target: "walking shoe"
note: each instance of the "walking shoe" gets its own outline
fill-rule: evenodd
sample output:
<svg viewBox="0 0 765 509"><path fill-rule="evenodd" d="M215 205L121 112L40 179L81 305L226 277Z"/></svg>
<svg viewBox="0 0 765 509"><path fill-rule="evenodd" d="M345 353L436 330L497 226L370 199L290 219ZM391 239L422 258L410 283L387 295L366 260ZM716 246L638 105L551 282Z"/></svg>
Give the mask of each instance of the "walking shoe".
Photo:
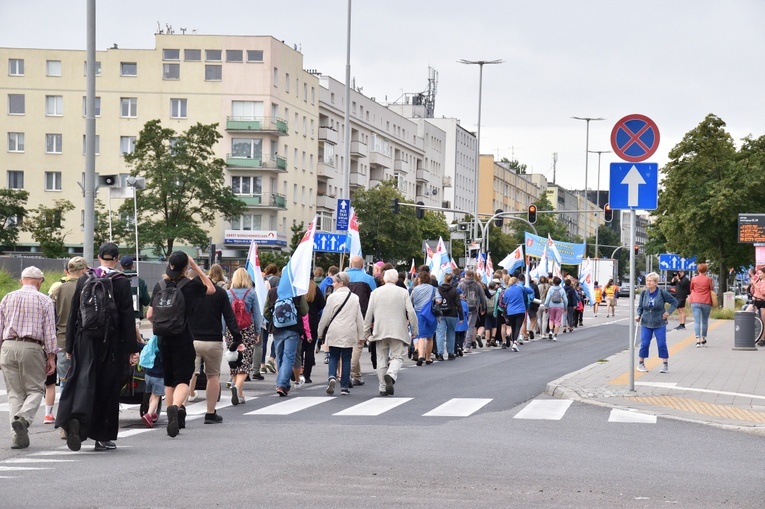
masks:
<svg viewBox="0 0 765 509"><path fill-rule="evenodd" d="M363 386L365 383L364 379L360 378L355 378L351 380L352 384L352 386Z"/></svg>
<svg viewBox="0 0 765 509"><path fill-rule="evenodd" d="M394 387L395 381L390 375L386 374L384 377L385 385L385 390L386 394L390 395L394 395Z"/></svg>
<svg viewBox="0 0 765 509"><path fill-rule="evenodd" d="M684 324L679 324L676 328L675 326L675 330L685 330L686 328Z"/></svg>
<svg viewBox="0 0 765 509"><path fill-rule="evenodd" d="M265 377L258 371L252 375L252 379L255 380L261 381L265 380Z"/></svg>
<svg viewBox="0 0 765 509"><path fill-rule="evenodd" d="M417 359L416 364L418 366L422 366L425 361L425 358L423 357L421 357Z"/></svg>
<svg viewBox="0 0 765 509"><path fill-rule="evenodd" d="M276 367L274 361L269 359L266 364L266 369L272 373L276 373Z"/></svg>
<svg viewBox="0 0 765 509"><path fill-rule="evenodd" d="M551 332L548 333L548 338L549 340L553 340L553 333Z"/></svg>
<svg viewBox="0 0 765 509"><path fill-rule="evenodd" d="M505 343L502 343L502 347L500 348L505 349L509 348L507 347L509 346Z"/></svg>
<svg viewBox="0 0 765 509"><path fill-rule="evenodd" d="M551 340L555 342L557 342L557 334L553 334Z"/></svg>
<svg viewBox="0 0 765 509"><path fill-rule="evenodd" d="M186 410L185 406L181 405L179 408L178 413L178 421L179 429L185 429L186 411ZM240 402L243 403L243 401Z"/></svg>
<svg viewBox="0 0 765 509"><path fill-rule="evenodd" d="M298 380L296 382L296 388L300 388L305 384L306 380L304 376L305 375L300 375Z"/></svg>
<svg viewBox="0 0 765 509"><path fill-rule="evenodd" d="M519 345L523 345L526 338L520 337L522 338L518 338L517 343Z"/></svg>
<svg viewBox="0 0 765 509"><path fill-rule="evenodd" d="M346 388L343 389L342 388L340 393L342 396L346 396L350 395L350 390Z"/></svg>
<svg viewBox="0 0 765 509"><path fill-rule="evenodd" d="M156 424L158 420L159 416L160 415L156 412L152 414L151 415L152 422Z"/></svg>
<svg viewBox="0 0 765 509"><path fill-rule="evenodd" d="M239 404L238 391L237 387L232 385L231 390L231 395L232 393L231 400L231 404L235 406Z"/></svg>
<svg viewBox="0 0 765 509"><path fill-rule="evenodd" d="M12 423L12 428L15 433L15 435L12 440L12 449L23 449L28 448L30 444L27 426L25 421L18 417L16 417Z"/></svg>
<svg viewBox="0 0 765 509"><path fill-rule="evenodd" d="M647 372L649 371L643 362L640 362L638 365L637 370L641 372Z"/></svg>
<svg viewBox="0 0 765 509"><path fill-rule="evenodd" d="M55 416L51 414L48 414L44 416L43 423L46 424L51 424L55 423Z"/></svg>
<svg viewBox="0 0 765 509"><path fill-rule="evenodd" d="M328 364L329 360L329 353L325 353L324 364Z"/></svg>
<svg viewBox="0 0 765 509"><path fill-rule="evenodd" d="M75 451L79 451L81 447L81 440L79 432L80 430L79 421L75 419L71 419L67 426L67 431L66 438L67 446L70 450Z"/></svg>
<svg viewBox="0 0 765 509"><path fill-rule="evenodd" d="M448 354L448 360L455 360L456 356L453 354ZM444 358L440 359L443 360L443 359Z"/></svg>
<svg viewBox="0 0 765 509"><path fill-rule="evenodd" d="M382 391L379 391L379 396L383 396L387 397L388 395L384 390L380 390Z"/></svg>
<svg viewBox="0 0 765 509"><path fill-rule="evenodd" d="M282 397L287 397L289 392L289 389L281 387L277 387L276 391L279 396Z"/></svg>
<svg viewBox="0 0 765 509"><path fill-rule="evenodd" d="M668 362L664 362L662 367L660 371L660 373L668 373Z"/></svg>
<svg viewBox="0 0 765 509"><path fill-rule="evenodd" d="M702 338L701 343L701 345L705 347L707 343L707 340L704 338Z"/></svg>
<svg viewBox="0 0 765 509"><path fill-rule="evenodd" d="M529 331L529 336L530 340L534 340L535 336L534 331Z"/></svg>
<svg viewBox="0 0 765 509"><path fill-rule="evenodd" d="M440 361L444 361L444 356L440 354L437 354L436 356L436 360ZM452 356L453 358L453 355Z"/></svg>
<svg viewBox="0 0 765 509"><path fill-rule="evenodd" d="M464 353L462 349L460 347L457 351L457 355L460 357L462 357Z"/></svg>
<svg viewBox="0 0 765 509"><path fill-rule="evenodd" d="M512 346L512 350L515 352L519 352L518 344L517 343L513 343Z"/></svg>
<svg viewBox="0 0 765 509"><path fill-rule="evenodd" d="M145 424L147 428L153 428L154 426L154 422L152 419L152 415L148 413L145 413L142 417L142 419Z"/></svg>
<svg viewBox="0 0 765 509"><path fill-rule="evenodd" d="M179 432L178 415L178 406L172 405L167 407L166 412L168 419L168 423L166 428L168 436L172 437L176 437Z"/></svg>
<svg viewBox="0 0 765 509"><path fill-rule="evenodd" d="M115 443L111 441L95 441L94 451L99 452L110 450L115 450L117 447Z"/></svg>
<svg viewBox="0 0 765 509"><path fill-rule="evenodd" d="M206 413L205 416L204 420L204 424L213 424L220 423L224 422L222 416L218 415L216 410L216 412L210 413Z"/></svg>
<svg viewBox="0 0 765 509"><path fill-rule="evenodd" d="M267 370L265 366L265 365L261 367L259 371L261 375L263 375L267 374ZM326 360L325 358L325 363L327 363ZM230 387L230 384L227 385Z"/></svg>
<svg viewBox="0 0 765 509"><path fill-rule="evenodd" d="M700 348L702 344L701 341L697 341L695 344L695 348Z"/></svg>
<svg viewBox="0 0 765 509"><path fill-rule="evenodd" d="M481 335L477 336L476 337L476 341L478 345L479 348L483 348L483 336Z"/></svg>
<svg viewBox="0 0 765 509"><path fill-rule="evenodd" d="M334 394L334 392L336 384L336 378L333 377L329 379L326 391L327 394L332 395Z"/></svg>
<svg viewBox="0 0 765 509"><path fill-rule="evenodd" d="M312 384L312 380L309 378L305 378L305 384Z"/></svg>
<svg viewBox="0 0 765 509"><path fill-rule="evenodd" d="M196 401L197 397L198 399L198 394L194 391L190 391L188 396L187 401L192 402Z"/></svg>

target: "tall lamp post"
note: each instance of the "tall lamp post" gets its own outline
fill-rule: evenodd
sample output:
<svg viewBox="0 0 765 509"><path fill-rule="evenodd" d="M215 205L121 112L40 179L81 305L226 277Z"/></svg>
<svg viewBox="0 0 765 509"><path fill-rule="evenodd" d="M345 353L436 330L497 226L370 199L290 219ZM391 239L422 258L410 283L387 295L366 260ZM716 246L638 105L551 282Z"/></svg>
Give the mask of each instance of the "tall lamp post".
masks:
<svg viewBox="0 0 765 509"><path fill-rule="evenodd" d="M589 126L591 121L601 121L606 119L599 117L584 117L572 116L571 119L582 120L586 122L586 155L585 176L584 193L586 210L589 210L587 196L588 177L589 147ZM583 236L585 257L587 254L587 237L588 213L585 213L584 224L584 234Z"/></svg>
<svg viewBox="0 0 765 509"><path fill-rule="evenodd" d="M477 142L476 159L476 165L474 189L474 233L473 238L476 238L479 230L478 223L479 180L480 160L481 123L482 99L482 82L483 66L491 64L500 64L504 62L502 59L492 60L480 60L474 61L462 59L457 62L467 65L479 65L479 85L478 108Z"/></svg>
<svg viewBox="0 0 765 509"><path fill-rule="evenodd" d="M601 158L602 153L611 153L611 151L588 151L588 153L594 153L598 154L598 160L597 183L597 194L596 198L597 204L599 210L601 209L600 198L600 180ZM599 258L599 224L596 229L595 244L595 258Z"/></svg>

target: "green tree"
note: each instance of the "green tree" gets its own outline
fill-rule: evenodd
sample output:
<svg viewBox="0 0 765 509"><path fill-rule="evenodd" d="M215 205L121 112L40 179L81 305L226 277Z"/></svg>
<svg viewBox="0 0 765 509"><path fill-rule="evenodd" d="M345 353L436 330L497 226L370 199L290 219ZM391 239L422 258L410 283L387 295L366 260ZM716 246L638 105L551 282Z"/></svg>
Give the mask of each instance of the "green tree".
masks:
<svg viewBox="0 0 765 509"><path fill-rule="evenodd" d="M147 188L137 193L138 222L140 234L139 241L153 246L158 253L166 256L173 251L176 241L181 241L204 249L208 243L208 232L203 225L212 225L220 214L228 221L245 211L245 204L234 195L231 188L226 186L224 178L225 160L215 157L213 147L223 137L217 130L218 124L197 124L180 134L171 129L162 127L159 120L151 120L145 124L140 133L133 153L124 155L126 162L132 166L131 175L145 177ZM121 216L133 215L131 200L126 200L120 208Z"/></svg>
<svg viewBox="0 0 765 509"><path fill-rule="evenodd" d="M545 238L549 235L554 239L560 241L570 241L565 224L558 219L559 215L541 213L544 211L552 211L553 207L546 195L544 193L538 200L533 203L537 208L538 212L537 216L537 220L534 226L538 235ZM525 222L511 220L512 232L510 236L513 249L519 244L525 244L525 231L533 233L530 227ZM523 219L528 219L524 212L520 217Z"/></svg>
<svg viewBox="0 0 765 509"><path fill-rule="evenodd" d="M511 160L505 157L503 157L500 162L506 165L517 174L527 174L527 165L521 163L515 159Z"/></svg>
<svg viewBox="0 0 765 509"><path fill-rule="evenodd" d="M38 243L45 257L52 258L62 258L67 256L68 252L65 246L65 238L71 231L63 231L63 216L76 208L69 200L55 200L53 208L41 205L31 211L29 219L24 221L23 230L29 232L34 240Z"/></svg>
<svg viewBox="0 0 765 509"><path fill-rule="evenodd" d="M0 189L0 246L12 247L16 244L21 227L19 226L20 220L24 215L26 211L25 207L29 194L26 190Z"/></svg>

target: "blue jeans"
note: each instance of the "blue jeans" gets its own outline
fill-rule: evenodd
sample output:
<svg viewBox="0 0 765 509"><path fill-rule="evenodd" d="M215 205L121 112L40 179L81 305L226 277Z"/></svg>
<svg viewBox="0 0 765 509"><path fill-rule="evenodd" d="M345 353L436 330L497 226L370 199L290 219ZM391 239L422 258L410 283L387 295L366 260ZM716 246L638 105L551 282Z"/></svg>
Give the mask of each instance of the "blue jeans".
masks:
<svg viewBox="0 0 765 509"><path fill-rule="evenodd" d="M290 383L290 378L293 372L293 365L297 351L298 346L300 343L300 336L298 332L286 329L284 330L275 329L273 334L278 371L276 379L276 383L277 387L289 390L291 386Z"/></svg>
<svg viewBox="0 0 765 509"><path fill-rule="evenodd" d="M436 333L438 349L441 354L447 353L453 355L455 350L455 329L457 321L457 317L447 316L442 316L438 318L438 323Z"/></svg>
<svg viewBox="0 0 765 509"><path fill-rule="evenodd" d="M652 337L655 335L658 349L658 355L660 359L668 359L669 356L666 341L666 325L655 329L642 326L641 329L641 346L639 352L639 357L642 359L648 358L649 354L649 349Z"/></svg>
<svg viewBox="0 0 765 509"><path fill-rule="evenodd" d="M350 389L351 365L351 358L353 350L353 347L345 348L330 346L329 351L328 378L336 378L337 376L338 361L342 358L342 370L340 383L341 389Z"/></svg>
<svg viewBox="0 0 765 509"><path fill-rule="evenodd" d="M708 326L708 321L711 308L711 304L696 303L692 303L691 306L694 319L694 324L695 336L698 338L706 338Z"/></svg>

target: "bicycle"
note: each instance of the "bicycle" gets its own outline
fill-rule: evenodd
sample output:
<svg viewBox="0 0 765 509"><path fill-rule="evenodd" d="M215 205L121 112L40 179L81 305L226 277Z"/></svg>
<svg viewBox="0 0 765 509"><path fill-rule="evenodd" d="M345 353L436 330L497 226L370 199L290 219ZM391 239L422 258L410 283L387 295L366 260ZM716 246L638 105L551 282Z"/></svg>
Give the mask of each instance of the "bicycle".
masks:
<svg viewBox="0 0 765 509"><path fill-rule="evenodd" d="M765 346L765 338L760 339L763 329L763 321L760 316L759 311L752 303L744 306L743 310L748 311L754 311L754 328L753 326L754 334L754 340L756 345L761 347Z"/></svg>

